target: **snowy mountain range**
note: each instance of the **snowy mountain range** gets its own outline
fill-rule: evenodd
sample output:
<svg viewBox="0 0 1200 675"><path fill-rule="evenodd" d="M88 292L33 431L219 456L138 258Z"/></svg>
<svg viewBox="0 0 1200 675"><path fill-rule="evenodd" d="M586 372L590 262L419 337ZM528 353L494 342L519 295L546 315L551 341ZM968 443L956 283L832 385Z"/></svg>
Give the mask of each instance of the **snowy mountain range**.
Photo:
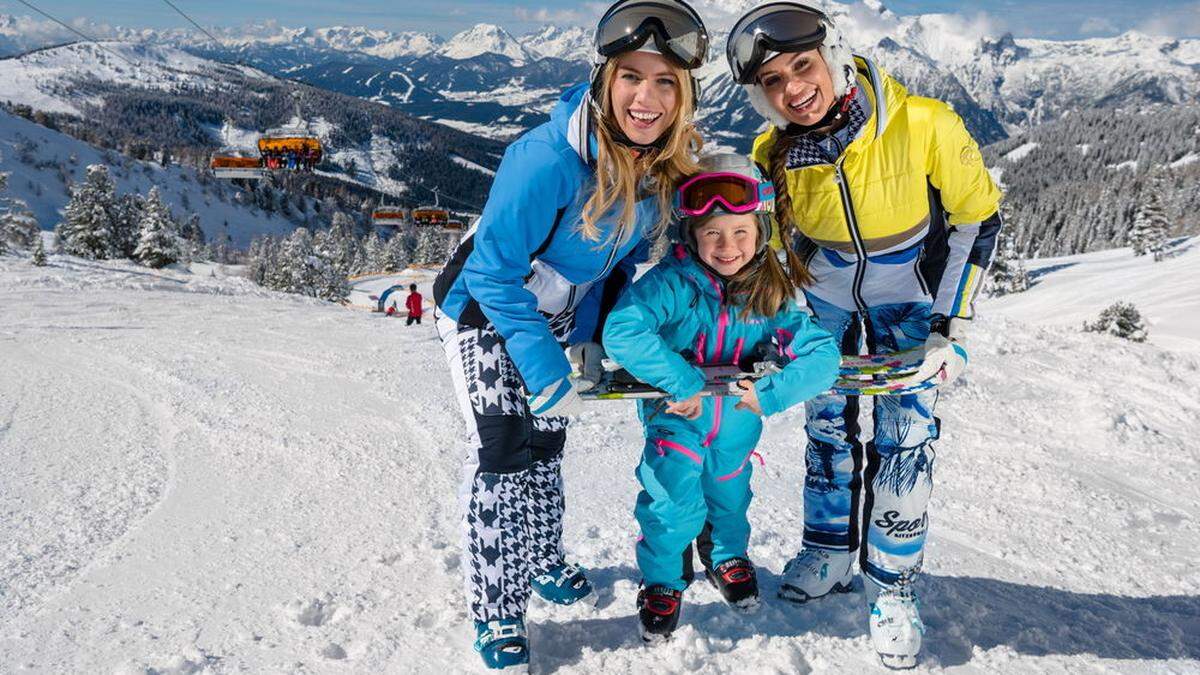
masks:
<svg viewBox="0 0 1200 675"><path fill-rule="evenodd" d="M481 24L446 39L430 33L392 32L361 27L290 28L273 24L217 31L221 46L187 31L113 31L117 37L182 46L201 56L248 64L324 88L397 106L421 117L504 140L543 120L561 89L588 76L592 35L589 27L548 25L519 37L496 25ZM915 93L943 98L953 104L982 143L991 142L1077 110L1095 107L1137 106L1149 102L1186 102L1200 99L1200 40L1157 37L1131 32L1116 37L1069 41L1018 39L994 31L986 22L954 14L897 15L877 0L860 0L850 3L827 3L827 8L855 50L872 57L903 80ZM700 71L704 95L700 115L707 131L721 143L745 148L761 122L747 107L744 94L728 77L723 55L725 32L739 14L758 0L704 1L695 4L712 30L712 61ZM0 52L20 34L13 17L0 18Z"/></svg>

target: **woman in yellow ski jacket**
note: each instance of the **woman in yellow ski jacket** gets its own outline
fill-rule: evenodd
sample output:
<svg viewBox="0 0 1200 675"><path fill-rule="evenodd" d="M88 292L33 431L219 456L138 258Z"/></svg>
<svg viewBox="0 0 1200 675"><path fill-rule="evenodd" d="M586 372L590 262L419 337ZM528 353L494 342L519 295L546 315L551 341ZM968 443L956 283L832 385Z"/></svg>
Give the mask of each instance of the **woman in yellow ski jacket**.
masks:
<svg viewBox="0 0 1200 675"><path fill-rule="evenodd" d="M839 340L844 353L886 353L925 348L920 375L952 382L967 364L963 332L1000 230L999 192L983 164L981 153L959 117L946 103L913 95L869 60L851 55L829 18L816 9L794 2L772 2L749 11L731 31L726 52L736 80L745 87L755 108L772 126L756 140L752 157L767 170L777 188L777 244L795 247L816 281L804 291L819 324ZM910 584L922 563L935 455L931 444L941 429L933 411L939 394L933 389L921 393L874 398L874 439L862 441L857 397L823 395L808 402L804 532L799 554L786 566L780 596L800 603L853 588L855 562L868 583L872 642L887 666L913 667L923 630Z"/></svg>

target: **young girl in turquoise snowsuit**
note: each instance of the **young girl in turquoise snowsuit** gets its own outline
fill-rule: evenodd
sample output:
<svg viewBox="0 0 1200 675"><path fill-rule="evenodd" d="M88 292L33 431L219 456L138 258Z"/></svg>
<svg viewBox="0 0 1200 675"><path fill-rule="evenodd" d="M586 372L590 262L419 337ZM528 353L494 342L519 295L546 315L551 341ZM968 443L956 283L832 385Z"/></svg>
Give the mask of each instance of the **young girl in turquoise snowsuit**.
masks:
<svg viewBox="0 0 1200 675"><path fill-rule="evenodd" d="M751 497L752 456L762 430L761 415L771 416L825 391L836 380L840 351L830 335L815 325L793 299L798 285L808 280L802 266L793 256L786 271L768 246L773 189L753 164L738 155L719 155L702 160L703 173L683 182L676 199L680 244L624 294L606 321L603 343L609 355L636 378L669 393L668 405L654 399L640 402L639 415L647 438L636 474L642 486L635 511L642 535L635 550L644 585L638 601L643 640L656 641L667 638L676 625L685 583L682 554L708 521L712 527L713 551L706 575L730 603L745 609L757 605L757 587L752 563L746 558L750 529L746 514ZM742 381L740 396L699 396L706 379L695 364L734 364L757 360L766 351L788 363L780 372L755 381Z"/></svg>

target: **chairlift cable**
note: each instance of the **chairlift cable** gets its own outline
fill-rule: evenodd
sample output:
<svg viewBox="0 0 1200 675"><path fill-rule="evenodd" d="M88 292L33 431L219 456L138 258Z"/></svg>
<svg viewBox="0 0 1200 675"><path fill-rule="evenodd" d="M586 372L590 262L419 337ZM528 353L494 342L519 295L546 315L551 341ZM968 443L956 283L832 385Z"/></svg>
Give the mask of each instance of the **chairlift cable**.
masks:
<svg viewBox="0 0 1200 675"><path fill-rule="evenodd" d="M106 47L96 39L89 36L77 29L47 13L26 0L15 0L77 35L101 49L118 58L137 69L138 65L114 51Z"/></svg>
<svg viewBox="0 0 1200 675"><path fill-rule="evenodd" d="M483 208L478 205L453 197L439 190L427 186L420 182L414 181L412 184L423 188L434 194L436 197L441 196L473 209L480 210Z"/></svg>
<svg viewBox="0 0 1200 675"><path fill-rule="evenodd" d="M209 32L184 12L170 0L162 0L199 30L212 40L218 47L223 47L223 44Z"/></svg>

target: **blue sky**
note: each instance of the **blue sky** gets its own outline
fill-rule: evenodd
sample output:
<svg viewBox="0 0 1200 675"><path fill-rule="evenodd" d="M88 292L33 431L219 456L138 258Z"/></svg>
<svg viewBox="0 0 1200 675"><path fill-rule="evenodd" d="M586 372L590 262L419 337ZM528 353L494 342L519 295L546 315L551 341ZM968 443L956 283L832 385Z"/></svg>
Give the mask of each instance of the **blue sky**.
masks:
<svg viewBox="0 0 1200 675"><path fill-rule="evenodd" d="M496 23L518 34L548 23L586 23L605 3L583 0L357 0L350 2L327 0L173 0L204 26L232 26L274 19L285 26L362 25L392 30L414 30L434 32L447 36L479 22ZM883 0L885 5L897 13L955 12L970 15L986 13L994 24L1021 37L1073 38L1115 34L1132 28L1179 36L1200 36L1200 0L1097 1L1069 0ZM85 18L93 22L127 26L161 28L183 26L185 21L159 0L31 0L35 5L60 18ZM0 0L0 13L30 14L29 10L14 0Z"/></svg>

